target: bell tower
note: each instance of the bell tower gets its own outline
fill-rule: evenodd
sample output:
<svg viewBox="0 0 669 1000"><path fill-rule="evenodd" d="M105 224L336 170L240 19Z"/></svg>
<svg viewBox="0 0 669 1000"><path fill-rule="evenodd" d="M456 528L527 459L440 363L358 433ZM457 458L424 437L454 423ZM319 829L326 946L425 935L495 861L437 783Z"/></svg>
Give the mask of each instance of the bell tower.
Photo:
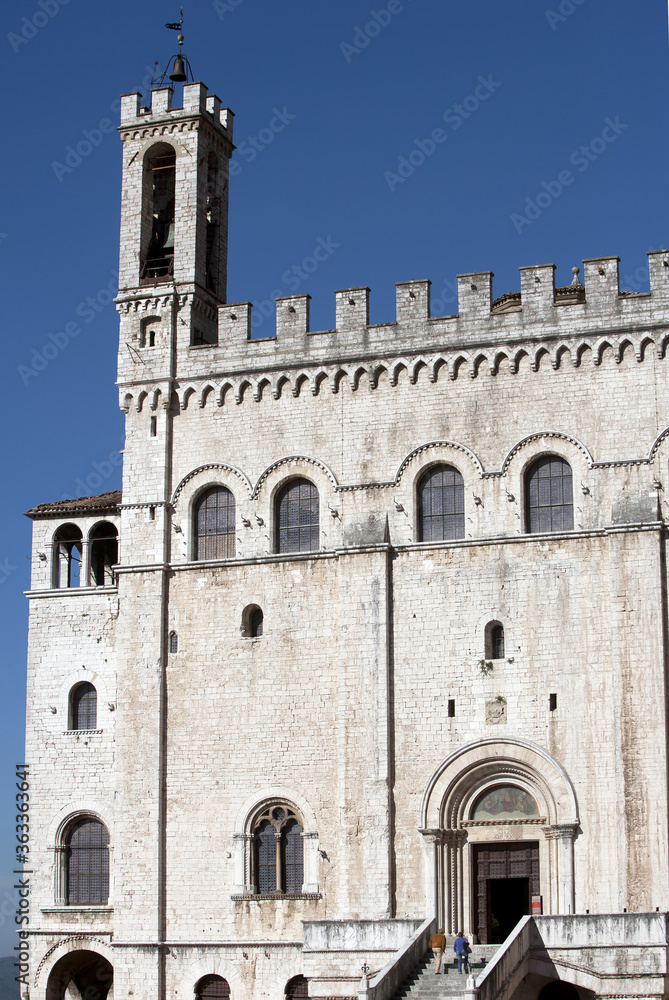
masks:
<svg viewBox="0 0 669 1000"><path fill-rule="evenodd" d="M120 317L118 380L121 407L127 412L123 486L123 502L156 510L156 522L148 526L127 515L130 544L137 558L161 558L155 547L155 530L159 527L171 490L173 393L177 377L183 377L186 359L199 357L197 348L216 343L218 334L217 311L226 298L229 160L233 152L232 131L233 114L201 82L184 82L182 106L173 105L174 90L170 85L152 90L150 107L142 107L139 92L122 95L119 132L124 146L120 238L119 291L116 301Z"/></svg>
<svg viewBox="0 0 669 1000"><path fill-rule="evenodd" d="M190 295L213 308L226 301L227 243L229 159L232 153L232 112L221 108L221 101L200 82L183 84L183 106L174 108L172 86L152 90L150 108L141 107L138 92L122 96L120 131L124 149L119 287L122 298L134 292L139 296L171 290ZM190 342L210 342L211 330L194 325Z"/></svg>

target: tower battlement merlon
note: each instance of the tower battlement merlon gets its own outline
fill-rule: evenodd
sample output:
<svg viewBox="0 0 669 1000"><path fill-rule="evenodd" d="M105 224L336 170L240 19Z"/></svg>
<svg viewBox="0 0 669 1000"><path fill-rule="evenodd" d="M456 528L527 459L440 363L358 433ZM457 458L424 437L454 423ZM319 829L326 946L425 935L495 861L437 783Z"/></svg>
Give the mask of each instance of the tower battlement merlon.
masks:
<svg viewBox="0 0 669 1000"><path fill-rule="evenodd" d="M222 107L220 98L209 91L203 82L185 83L183 89L183 104L179 106L172 106L174 91L172 87L159 87L150 92L150 106L146 107L141 105L141 95L138 91L121 95L120 131L137 126L168 119L173 120L194 115L207 115L224 132L227 139L232 143L234 113L228 108Z"/></svg>

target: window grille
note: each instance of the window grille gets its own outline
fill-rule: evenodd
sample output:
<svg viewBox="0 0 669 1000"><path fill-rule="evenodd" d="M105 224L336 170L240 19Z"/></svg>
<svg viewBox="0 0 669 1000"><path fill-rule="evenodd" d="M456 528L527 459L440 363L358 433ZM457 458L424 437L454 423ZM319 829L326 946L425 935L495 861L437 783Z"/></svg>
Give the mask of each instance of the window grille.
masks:
<svg viewBox="0 0 669 1000"><path fill-rule="evenodd" d="M256 832L257 882L258 892L262 894L277 892L277 857L275 829L269 821L264 821Z"/></svg>
<svg viewBox="0 0 669 1000"><path fill-rule="evenodd" d="M319 546L319 496L316 487L306 479L292 480L280 493L277 506L277 550L281 553L288 553L317 550Z"/></svg>
<svg viewBox="0 0 669 1000"><path fill-rule="evenodd" d="M528 471L526 479L526 504L527 532L532 533L547 533L573 529L573 506L572 473L570 465L563 459L554 455L541 457Z"/></svg>
<svg viewBox="0 0 669 1000"><path fill-rule="evenodd" d="M281 839L281 844L283 851L283 860L282 871L284 883L284 892L289 893L300 893L304 882L303 869L303 850L302 829L296 820L289 820L283 829Z"/></svg>
<svg viewBox="0 0 669 1000"><path fill-rule="evenodd" d="M76 823L69 834L67 842L67 900L69 905L103 905L107 903L109 892L109 838L108 831L102 823L92 818L85 818Z"/></svg>
<svg viewBox="0 0 669 1000"><path fill-rule="evenodd" d="M175 631L171 631L169 635L169 650L170 654L174 654L178 652L178 635Z"/></svg>
<svg viewBox="0 0 669 1000"><path fill-rule="evenodd" d="M195 991L195 996L196 1000L227 1000L230 996L230 988L228 982L220 976L214 975L207 975L200 980L197 985Z"/></svg>
<svg viewBox="0 0 669 1000"><path fill-rule="evenodd" d="M76 686L72 692L71 707L71 730L93 730L97 728L97 694L96 689L91 683L85 682Z"/></svg>
<svg viewBox="0 0 669 1000"><path fill-rule="evenodd" d="M464 538L465 532L464 507L464 484L462 476L457 469L446 465L439 465L428 470L419 484L419 541L454 540Z"/></svg>
<svg viewBox="0 0 669 1000"><path fill-rule="evenodd" d="M198 560L227 558L234 557L236 544L236 510L234 495L226 487L212 487L203 493L196 503L194 520L195 524L194 558Z"/></svg>
<svg viewBox="0 0 669 1000"><path fill-rule="evenodd" d="M301 974L290 979L285 988L285 996L291 1000L301 1000L308 997L308 980Z"/></svg>

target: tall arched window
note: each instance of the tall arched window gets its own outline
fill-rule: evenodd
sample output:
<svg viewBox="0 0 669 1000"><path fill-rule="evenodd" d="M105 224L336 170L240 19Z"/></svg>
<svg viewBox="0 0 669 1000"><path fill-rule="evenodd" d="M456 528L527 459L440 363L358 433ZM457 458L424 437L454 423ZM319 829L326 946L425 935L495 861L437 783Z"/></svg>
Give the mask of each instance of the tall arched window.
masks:
<svg viewBox="0 0 669 1000"><path fill-rule="evenodd" d="M419 519L419 541L454 540L464 538L465 532L464 509L464 484L462 476L458 470L449 465L438 465L429 469L420 481L418 489Z"/></svg>
<svg viewBox="0 0 669 1000"><path fill-rule="evenodd" d="M73 524L61 526L56 532L53 541L53 567L52 586L56 588L65 588L78 587L81 582L81 570L83 542L81 530Z"/></svg>
<svg viewBox="0 0 669 1000"><path fill-rule="evenodd" d="M67 856L67 905L103 905L108 902L109 890L109 835L105 826L99 821L90 817L86 817L76 822L69 832L66 840Z"/></svg>
<svg viewBox="0 0 669 1000"><path fill-rule="evenodd" d="M70 710L71 730L93 730L97 728L97 694L95 686L87 681L75 686L71 693L71 705Z"/></svg>
<svg viewBox="0 0 669 1000"><path fill-rule="evenodd" d="M116 583L112 567L118 562L118 533L116 527L108 522L102 522L94 527L89 535L90 551L90 583L94 586L112 586Z"/></svg>
<svg viewBox="0 0 669 1000"><path fill-rule="evenodd" d="M254 848L254 883L258 894L273 894L278 893L301 894L304 881L304 874L302 826L298 818L291 808L286 805L275 805L263 811L257 818L253 826Z"/></svg>
<svg viewBox="0 0 669 1000"><path fill-rule="evenodd" d="M197 500L194 510L194 558L198 560L227 558L234 557L236 545L236 511L234 495L226 487L216 486L205 491Z"/></svg>
<svg viewBox="0 0 669 1000"><path fill-rule="evenodd" d="M561 457L554 455L540 457L528 470L526 476L526 528L529 533L555 532L573 529L573 506L572 473L570 465Z"/></svg>
<svg viewBox="0 0 669 1000"><path fill-rule="evenodd" d="M205 975L197 984L195 988L195 1000L227 1000L230 996L230 988L228 982L223 978L217 975Z"/></svg>
<svg viewBox="0 0 669 1000"><path fill-rule="evenodd" d="M301 478L290 481L279 493L276 506L277 542L277 552L288 553L319 550L319 496L316 487L310 481Z"/></svg>
<svg viewBox="0 0 669 1000"><path fill-rule="evenodd" d="M488 623L485 628L484 643L484 655L486 659L503 659L505 655L505 647L504 628L501 622L495 620Z"/></svg>
<svg viewBox="0 0 669 1000"><path fill-rule="evenodd" d="M147 152L144 162L144 182L143 193L141 264L140 283L145 284L169 280L173 274L175 223L175 189L176 157L174 149L167 143L159 143Z"/></svg>

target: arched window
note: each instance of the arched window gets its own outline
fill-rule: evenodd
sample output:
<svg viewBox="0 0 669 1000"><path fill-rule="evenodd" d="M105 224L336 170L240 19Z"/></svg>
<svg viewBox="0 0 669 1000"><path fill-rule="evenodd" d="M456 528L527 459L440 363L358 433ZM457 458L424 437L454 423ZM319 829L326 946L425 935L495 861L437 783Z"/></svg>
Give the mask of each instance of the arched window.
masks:
<svg viewBox="0 0 669 1000"><path fill-rule="evenodd" d="M67 905L103 905L107 903L109 894L109 835L105 826L98 820L87 817L76 822L69 832L66 841L67 869Z"/></svg>
<svg viewBox="0 0 669 1000"><path fill-rule="evenodd" d="M86 681L75 686L72 690L71 695L70 717L71 723L70 730L93 730L97 728L97 691L93 684Z"/></svg>
<svg viewBox="0 0 669 1000"><path fill-rule="evenodd" d="M301 1000L308 997L308 981L303 975L297 975L289 980L285 988L284 995L291 1000Z"/></svg>
<svg viewBox="0 0 669 1000"><path fill-rule="evenodd" d="M526 475L526 525L528 533L547 533L573 529L573 506L572 473L570 465L561 457L554 455L540 457L529 469Z"/></svg>
<svg viewBox="0 0 669 1000"><path fill-rule="evenodd" d="M144 161L141 264L140 281L144 285L169 280L173 274L175 234L175 185L176 157L174 149L166 143L160 143L149 150Z"/></svg>
<svg viewBox="0 0 669 1000"><path fill-rule="evenodd" d="M90 583L94 586L113 586L116 582L112 567L118 562L118 533L116 527L108 522L102 522L94 527L89 535L90 553Z"/></svg>
<svg viewBox="0 0 669 1000"><path fill-rule="evenodd" d="M77 587L81 584L82 540L82 534L79 528L70 524L61 526L56 532L53 541L53 569L52 586L56 588L68 588Z"/></svg>
<svg viewBox="0 0 669 1000"><path fill-rule="evenodd" d="M289 553L318 550L319 546L319 494L314 484L305 479L294 479L284 486L277 498L277 552L282 553Z"/></svg>
<svg viewBox="0 0 669 1000"><path fill-rule="evenodd" d="M171 631L169 634L169 654L176 654L178 651L178 633L175 631Z"/></svg>
<svg viewBox="0 0 669 1000"><path fill-rule="evenodd" d="M230 988L228 982L223 978L217 975L205 975L197 984L195 988L195 1000L227 1000L230 996Z"/></svg>
<svg viewBox="0 0 669 1000"><path fill-rule="evenodd" d="M257 818L253 826L254 848L254 883L258 894L273 894L277 893L294 894L301 893L304 880L304 874L302 826L294 811L286 805L275 805L263 811Z"/></svg>
<svg viewBox="0 0 669 1000"><path fill-rule="evenodd" d="M453 540L464 538L465 532L464 509L464 484L462 476L458 470L449 465L439 465L429 469L420 481L418 489L419 523L419 541Z"/></svg>
<svg viewBox="0 0 669 1000"><path fill-rule="evenodd" d="M484 654L486 659L504 659L505 653L504 626L498 621L491 621L486 626L485 631Z"/></svg>
<svg viewBox="0 0 669 1000"><path fill-rule="evenodd" d="M258 606L253 604L247 606L242 613L242 621L241 632L244 637L260 637L263 633L263 625L264 617L262 609Z"/></svg>
<svg viewBox="0 0 669 1000"><path fill-rule="evenodd" d="M236 511L234 495L226 487L216 486L205 491L197 500L194 511L194 556L195 560L216 559L234 557L236 545Z"/></svg>

